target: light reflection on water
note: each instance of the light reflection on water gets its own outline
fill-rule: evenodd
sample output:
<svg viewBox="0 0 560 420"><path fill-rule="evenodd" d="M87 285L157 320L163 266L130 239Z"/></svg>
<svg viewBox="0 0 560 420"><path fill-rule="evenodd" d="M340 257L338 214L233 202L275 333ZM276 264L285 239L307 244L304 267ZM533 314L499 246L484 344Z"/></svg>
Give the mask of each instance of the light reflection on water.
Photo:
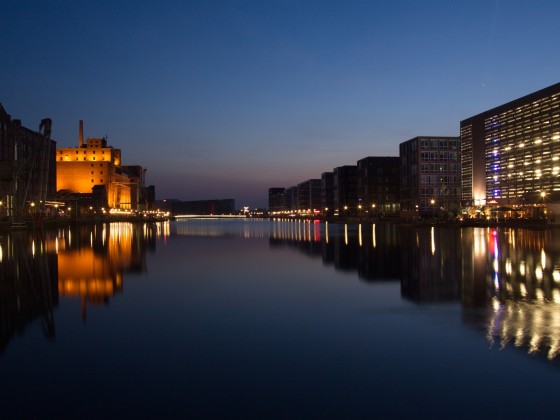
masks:
<svg viewBox="0 0 560 420"><path fill-rule="evenodd" d="M246 381L267 384L277 392L287 392L285 386L301 373L288 368L309 369L333 389L353 379L365 389L373 387L374 377L383 377L378 393L402 387L408 392L417 391L416 362L405 357L413 349L419 363L431 372L441 363L440 345L464 365L462 372L465 388L479 380L481 366L495 375L493 349L521 351L521 358L501 352L502 363L514 356L516 365L547 359L550 367L555 368L560 350L560 234L557 230L421 228L383 224L342 225L292 220L190 220L167 223L136 225L122 223L34 233L9 233L0 238L0 294L2 331L0 360L11 361L3 381L13 381L32 349L25 339L37 325L48 340L68 342L73 318L90 327L77 333L89 343L84 352L103 352L107 336L128 336L141 318L150 327L120 343L119 351L132 355L137 345L146 350L155 346L153 336L164 336L165 345L179 350L157 364L160 372L170 369L165 363L186 364L185 371L201 382L209 369L217 380L236 382L225 372L238 369L247 375ZM263 370L272 375L269 359L277 359L282 367L274 386L260 377ZM444 373L432 373L431 393L445 392ZM366 368L348 378L345 370L354 362ZM300 386L308 390L322 385L307 378ZM407 383L388 378L387 364ZM313 362L300 359L306 348L313 349ZM457 347L442 341L442 335L456 338ZM498 372L506 384L514 370ZM364 401L359 400L353 414L363 414ZM217 361L217 350L226 347L221 356L233 364ZM206 385L207 392L217 392L217 385ZM314 401L330 408L330 399ZM472 338L471 333L486 342L486 347ZM521 372L536 374L528 364ZM343 395L340 401L351 401L354 396ZM239 387L239 399L248 388ZM112 300L120 317L111 311ZM88 336L98 328L105 332ZM354 352L353 360L342 356ZM332 365L340 361L344 369Z"/></svg>

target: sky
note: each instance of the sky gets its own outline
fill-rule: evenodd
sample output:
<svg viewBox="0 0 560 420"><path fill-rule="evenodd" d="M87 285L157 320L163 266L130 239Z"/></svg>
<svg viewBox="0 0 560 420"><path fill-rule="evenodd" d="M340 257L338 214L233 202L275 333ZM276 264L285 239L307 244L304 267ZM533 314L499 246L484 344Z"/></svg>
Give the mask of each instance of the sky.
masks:
<svg viewBox="0 0 560 420"><path fill-rule="evenodd" d="M146 185L155 185L157 199L173 198L187 200L235 198L236 206L267 207L269 187L290 187L341 165L353 165L366 156L398 156L398 144L420 135L459 136L459 121L559 82L560 66L558 20L560 4L557 0L407 0L349 0L161 1L122 0L100 1L19 1L3 2L0 15L0 102L9 114L28 128L38 129L41 118L53 118L52 136L60 147L77 147L79 119L84 120L84 137L107 137L110 146L121 149L123 165L140 165L147 169Z"/></svg>

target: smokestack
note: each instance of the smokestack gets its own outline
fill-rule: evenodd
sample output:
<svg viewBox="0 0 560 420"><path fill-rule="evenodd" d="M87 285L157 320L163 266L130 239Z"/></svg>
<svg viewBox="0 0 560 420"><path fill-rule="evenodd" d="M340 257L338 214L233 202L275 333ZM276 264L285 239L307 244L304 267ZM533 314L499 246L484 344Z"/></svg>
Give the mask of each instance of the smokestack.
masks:
<svg viewBox="0 0 560 420"><path fill-rule="evenodd" d="M83 120L79 120L79 147L81 148L83 145Z"/></svg>

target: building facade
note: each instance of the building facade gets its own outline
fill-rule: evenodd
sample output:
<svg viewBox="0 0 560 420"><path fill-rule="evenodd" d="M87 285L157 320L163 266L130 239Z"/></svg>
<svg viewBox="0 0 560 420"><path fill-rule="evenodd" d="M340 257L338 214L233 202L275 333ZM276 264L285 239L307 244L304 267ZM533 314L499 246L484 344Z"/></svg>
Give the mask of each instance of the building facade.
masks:
<svg viewBox="0 0 560 420"><path fill-rule="evenodd" d="M461 189L459 137L447 137L423 136L414 138L399 145L400 163L400 197L401 209L408 212L416 211L425 216L444 214L451 212L457 212L460 208Z"/></svg>
<svg viewBox="0 0 560 420"><path fill-rule="evenodd" d="M548 195L560 192L560 83L546 88L464 120L460 124L462 172L461 170L462 200L467 207L488 204L502 205L532 203L545 200Z"/></svg>
<svg viewBox="0 0 560 420"><path fill-rule="evenodd" d="M321 179L310 179L297 185L297 211L313 214L320 212L321 204Z"/></svg>
<svg viewBox="0 0 560 420"><path fill-rule="evenodd" d="M333 202L335 209L335 214L344 215L353 215L358 213L358 207L359 203L357 189L357 165L346 165L333 169L333 181L334 197Z"/></svg>
<svg viewBox="0 0 560 420"><path fill-rule="evenodd" d="M87 194L91 194L95 186L104 186L107 194L106 201L110 208L138 210L138 203L133 198L134 191L138 189L137 181L131 179L121 166L121 150L108 146L105 138L88 138L84 145L83 138L83 125L80 120L79 142L78 147L60 148L56 149L56 167L57 171L56 182L57 191ZM143 173L140 178L143 180Z"/></svg>
<svg viewBox="0 0 560 420"><path fill-rule="evenodd" d="M332 215L334 211L334 172L325 172L321 174L321 212L325 215Z"/></svg>
<svg viewBox="0 0 560 420"><path fill-rule="evenodd" d="M366 157L357 162L358 199L363 207L367 211L374 214L389 215L398 214L400 209L399 194L400 183L399 170L399 157Z"/></svg>
<svg viewBox="0 0 560 420"><path fill-rule="evenodd" d="M56 191L56 169L55 160L56 142L50 138L52 121L48 119L42 120L37 131L24 127L19 119L12 119L0 103L0 202L0 213L2 217L22 217L31 212L45 212L47 201L54 198Z"/></svg>
<svg viewBox="0 0 560 420"><path fill-rule="evenodd" d="M285 188L279 187L271 187L268 191L268 208L269 212L282 212L286 211Z"/></svg>

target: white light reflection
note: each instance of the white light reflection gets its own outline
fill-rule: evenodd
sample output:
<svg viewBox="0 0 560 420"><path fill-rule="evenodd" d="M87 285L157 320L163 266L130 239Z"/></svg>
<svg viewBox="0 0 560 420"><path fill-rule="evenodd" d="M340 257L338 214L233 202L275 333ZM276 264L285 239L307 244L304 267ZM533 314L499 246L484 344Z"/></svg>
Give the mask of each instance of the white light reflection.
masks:
<svg viewBox="0 0 560 420"><path fill-rule="evenodd" d="M374 248L376 248L376 224L373 224L372 229L372 243Z"/></svg>
<svg viewBox="0 0 560 420"><path fill-rule="evenodd" d="M505 270L507 275L510 276L512 275L512 265L511 258L507 258L506 261L505 266Z"/></svg>
<svg viewBox="0 0 560 420"><path fill-rule="evenodd" d="M432 255L435 255L436 246L435 245L435 228L433 227L431 227L431 251Z"/></svg>
<svg viewBox="0 0 560 420"><path fill-rule="evenodd" d="M2 263L3 259L3 249L1 245L0 246L0 263Z"/></svg>
<svg viewBox="0 0 560 420"><path fill-rule="evenodd" d="M359 224L358 227L358 231L359 245L361 248L362 244L362 224Z"/></svg>
<svg viewBox="0 0 560 420"><path fill-rule="evenodd" d="M348 227L346 223L344 226L344 228L345 244L348 245Z"/></svg>
<svg viewBox="0 0 560 420"><path fill-rule="evenodd" d="M526 297L527 296L527 292L526 285L524 283L520 283L520 293L522 297Z"/></svg>
<svg viewBox="0 0 560 420"><path fill-rule="evenodd" d="M539 282L542 281L543 277L543 271L541 267L539 266L537 266L535 270L535 276Z"/></svg>
<svg viewBox="0 0 560 420"><path fill-rule="evenodd" d="M329 243L329 237L328 226L328 222L325 222L325 239L326 243Z"/></svg>
<svg viewBox="0 0 560 420"><path fill-rule="evenodd" d="M541 251L541 261L542 269L544 270L546 267L546 254L543 248Z"/></svg>

